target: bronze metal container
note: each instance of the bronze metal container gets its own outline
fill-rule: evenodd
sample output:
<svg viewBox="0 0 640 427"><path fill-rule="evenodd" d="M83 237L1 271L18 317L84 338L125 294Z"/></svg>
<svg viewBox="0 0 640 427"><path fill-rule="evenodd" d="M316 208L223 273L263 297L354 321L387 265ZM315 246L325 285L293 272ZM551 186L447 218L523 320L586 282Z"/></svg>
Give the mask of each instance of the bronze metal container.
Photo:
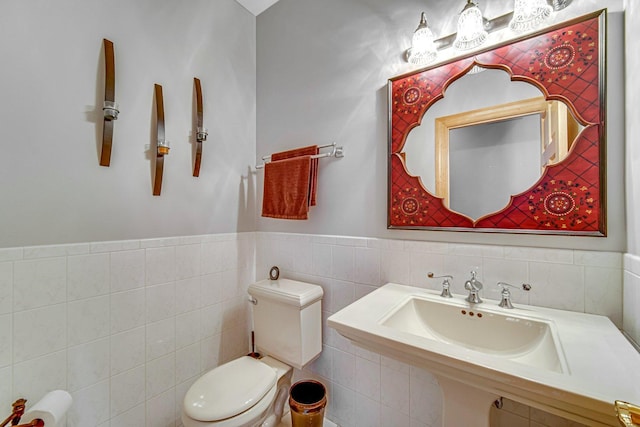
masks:
<svg viewBox="0 0 640 427"><path fill-rule="evenodd" d="M323 427L324 411L327 402L326 389L322 383L314 380L301 380L291 386L289 396L289 404L291 411L292 427Z"/></svg>

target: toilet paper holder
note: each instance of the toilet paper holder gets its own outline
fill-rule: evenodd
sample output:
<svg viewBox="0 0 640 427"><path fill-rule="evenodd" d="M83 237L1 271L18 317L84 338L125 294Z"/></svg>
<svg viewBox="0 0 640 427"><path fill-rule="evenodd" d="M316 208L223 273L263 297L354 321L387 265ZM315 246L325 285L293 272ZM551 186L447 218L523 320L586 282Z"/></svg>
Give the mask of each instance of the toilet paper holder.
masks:
<svg viewBox="0 0 640 427"><path fill-rule="evenodd" d="M18 424L20 420L24 414L27 400L22 398L15 401L12 405L12 413L10 416L0 423L0 427L4 427L11 422L11 425L17 427L44 427L45 425L44 420L37 418L26 424Z"/></svg>

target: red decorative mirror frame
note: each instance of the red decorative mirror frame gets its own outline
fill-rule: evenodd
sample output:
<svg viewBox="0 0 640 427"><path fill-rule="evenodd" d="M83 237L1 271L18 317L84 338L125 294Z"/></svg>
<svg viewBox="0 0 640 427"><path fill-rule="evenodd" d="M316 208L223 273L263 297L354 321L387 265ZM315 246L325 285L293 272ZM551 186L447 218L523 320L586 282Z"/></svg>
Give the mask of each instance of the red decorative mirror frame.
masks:
<svg viewBox="0 0 640 427"><path fill-rule="evenodd" d="M605 109L604 40L606 11L602 10L501 46L440 65L389 79L389 171L388 228L463 231L471 231L606 236L605 127ZM444 96L446 88L476 65L487 68L502 69L510 74L511 80L528 82L541 90L547 100L561 100L567 105L584 128L576 138L567 157L555 165L546 166L539 180L526 191L512 196L509 203L502 210L484 216L475 220L447 208L442 199L430 193L423 185L419 177L410 175L406 168L403 150L409 132L420 123L427 110Z"/></svg>

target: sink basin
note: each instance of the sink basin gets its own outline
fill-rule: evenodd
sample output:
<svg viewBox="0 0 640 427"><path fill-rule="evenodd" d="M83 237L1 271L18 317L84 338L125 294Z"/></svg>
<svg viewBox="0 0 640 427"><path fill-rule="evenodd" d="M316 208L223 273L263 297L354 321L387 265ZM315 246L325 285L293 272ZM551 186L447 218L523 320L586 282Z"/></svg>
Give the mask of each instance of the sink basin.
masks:
<svg viewBox="0 0 640 427"><path fill-rule="evenodd" d="M607 317L519 304L514 309L498 308L498 301L487 299L481 304L471 304L458 294L451 299L443 298L436 292L420 288L388 283L327 318L328 326L361 347L428 370L437 378L443 392L443 425L447 427L488 427L491 402L502 396L589 426L618 426L614 405L615 400L640 402L640 355Z"/></svg>
<svg viewBox="0 0 640 427"><path fill-rule="evenodd" d="M536 319L520 314L497 313L483 307L471 308L463 302L446 300L434 295L424 295L410 297L381 320L380 324L400 331L489 354L532 366L558 372L566 371L566 365L558 343L553 323Z"/></svg>

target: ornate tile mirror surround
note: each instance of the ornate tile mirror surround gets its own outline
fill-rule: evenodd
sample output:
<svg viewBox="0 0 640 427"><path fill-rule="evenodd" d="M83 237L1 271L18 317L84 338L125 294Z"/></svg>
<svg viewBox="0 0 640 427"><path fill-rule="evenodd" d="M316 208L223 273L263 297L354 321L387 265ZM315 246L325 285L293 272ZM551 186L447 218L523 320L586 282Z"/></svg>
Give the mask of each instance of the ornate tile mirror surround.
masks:
<svg viewBox="0 0 640 427"><path fill-rule="evenodd" d="M388 228L602 236L606 236L605 129L605 27L606 11L602 10L502 45L442 64L389 79L389 139ZM495 154L488 155L498 164L478 163L465 166L454 166L453 133L442 142L443 128L435 123L455 123L444 130L445 134L468 124L455 124L460 113L437 117L428 114L436 110L458 83L482 74L483 70L506 73L506 80L537 90L539 99L504 103L497 107L473 108L465 112L473 118L459 122L483 125L515 122L534 113L538 121L540 143L534 143L534 155L515 146L509 149L500 148L492 153L515 152L516 159L529 158L537 174L517 190L498 190L500 184L517 182L513 173L524 168L514 161L506 161ZM475 139L484 131L474 128L466 157L480 161L487 154L478 154L480 146L497 144L493 136L487 143ZM491 194L506 191L501 204L481 208L478 214L468 210L455 200L461 199L480 206ZM410 136L426 124L432 135L418 140L420 148L416 151L416 142ZM425 169L430 176L421 176L412 164L431 158ZM466 176L461 188L473 188L470 194L456 194L458 175ZM518 102L529 103L547 103L541 110L520 108ZM515 112L501 118L495 111L512 108L516 103ZM498 174L483 184L480 180L493 168ZM497 93L512 91L501 87L488 89ZM491 130L489 136L513 131ZM478 97L466 91L465 100L471 100Z"/></svg>

